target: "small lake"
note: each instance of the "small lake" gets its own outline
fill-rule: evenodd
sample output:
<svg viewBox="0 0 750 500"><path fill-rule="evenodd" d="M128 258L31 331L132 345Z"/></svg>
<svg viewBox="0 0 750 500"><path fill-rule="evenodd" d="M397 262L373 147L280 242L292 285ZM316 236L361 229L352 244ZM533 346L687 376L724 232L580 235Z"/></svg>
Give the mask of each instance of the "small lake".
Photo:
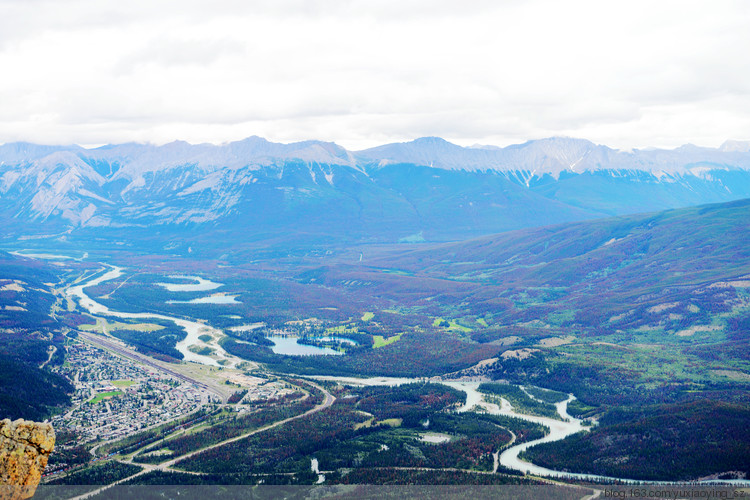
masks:
<svg viewBox="0 0 750 500"><path fill-rule="evenodd" d="M65 255L58 254L44 253L23 253L16 251L9 252L14 255L29 258L41 259L50 260L81 260L74 257Z"/></svg>
<svg viewBox="0 0 750 500"><path fill-rule="evenodd" d="M420 441L433 444L438 444L442 443L449 442L451 438L449 435L441 433L425 433L420 436Z"/></svg>
<svg viewBox="0 0 750 500"><path fill-rule="evenodd" d="M223 285L221 284L210 281L197 276L177 275L171 275L167 278L193 281L196 283L156 283L157 285L162 287L171 292L196 292L213 290Z"/></svg>
<svg viewBox="0 0 750 500"><path fill-rule="evenodd" d="M269 336L271 337L265 337L275 343L270 349L276 354L289 355L301 355L305 356L314 355L340 355L344 353L327 347L321 347L303 344L298 343L299 338L293 337ZM336 341L346 343L356 344L356 342L350 339L335 337L316 337L317 340L326 341Z"/></svg>
<svg viewBox="0 0 750 500"><path fill-rule="evenodd" d="M242 303L236 300L237 295L229 295L217 294L198 298L186 301L172 300L165 301L168 304L237 304Z"/></svg>

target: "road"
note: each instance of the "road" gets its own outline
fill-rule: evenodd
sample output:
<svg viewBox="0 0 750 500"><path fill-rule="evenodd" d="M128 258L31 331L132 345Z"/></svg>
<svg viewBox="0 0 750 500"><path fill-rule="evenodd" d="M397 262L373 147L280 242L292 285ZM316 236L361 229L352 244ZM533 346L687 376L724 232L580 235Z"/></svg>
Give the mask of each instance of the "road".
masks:
<svg viewBox="0 0 750 500"><path fill-rule="evenodd" d="M190 413L179 415L171 420L159 422L139 430L139 432L147 431L157 427L167 425L181 420L191 415L196 414L201 411L204 407L200 406ZM116 437L118 438L98 443L89 450L92 456L97 457L99 448L105 445L122 440L124 437ZM172 433L160 439L163 440L173 437L177 433ZM186 425L181 423L180 427L184 427ZM210 412L209 415L213 415ZM191 426L194 424L188 424Z"/></svg>
<svg viewBox="0 0 750 500"><path fill-rule="evenodd" d="M273 423L266 426L210 446L190 453L158 465L159 469L164 470L168 469L177 463L192 457L205 451L219 447L245 438L284 424L297 419L305 417L320 411L329 407L334 403L336 398L321 386L308 381L309 384L320 390L324 393L324 401L319 405L301 414L279 421Z"/></svg>
<svg viewBox="0 0 750 500"><path fill-rule="evenodd" d="M303 418L330 407L335 402L336 398L321 386L309 381L305 381L325 394L323 402L311 409L301 414L281 420L238 436L195 451L163 463L156 465L150 465L146 466L139 472L109 485L104 486L86 494L76 497L70 500L82 500L94 496L111 487L133 479L140 476L156 470L179 472L193 474L201 474L171 468L176 464L206 451L220 447L246 438L282 425L297 419Z"/></svg>

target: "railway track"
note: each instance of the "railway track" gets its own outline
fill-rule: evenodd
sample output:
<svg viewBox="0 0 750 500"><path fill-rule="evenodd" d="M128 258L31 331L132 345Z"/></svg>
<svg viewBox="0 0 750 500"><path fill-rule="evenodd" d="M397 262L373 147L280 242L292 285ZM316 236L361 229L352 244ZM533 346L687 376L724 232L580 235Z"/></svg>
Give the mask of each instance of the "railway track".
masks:
<svg viewBox="0 0 750 500"><path fill-rule="evenodd" d="M223 402L227 399L220 391L203 382L167 367L147 356L136 353L117 343L100 336L78 330L75 331L88 342L116 353L124 357L151 367L183 381L190 383L215 395Z"/></svg>

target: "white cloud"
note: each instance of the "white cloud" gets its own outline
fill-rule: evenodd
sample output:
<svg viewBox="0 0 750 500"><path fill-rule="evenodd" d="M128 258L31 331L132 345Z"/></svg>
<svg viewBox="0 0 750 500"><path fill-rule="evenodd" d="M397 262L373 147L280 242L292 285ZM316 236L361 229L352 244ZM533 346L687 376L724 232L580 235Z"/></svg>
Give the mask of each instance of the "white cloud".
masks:
<svg viewBox="0 0 750 500"><path fill-rule="evenodd" d="M512 2L396 1L336 0L332 1L140 0L132 2L0 0L0 141L103 143L133 140L164 142L175 140L223 142L255 134L279 141L319 138L355 148L437 134L462 144L485 143L504 144L552 135L580 136L616 147L674 146L687 142L716 146L728 137L745 138L750 120L750 62L745 53L750 44L750 8L746 2L598 2L593 0Z"/></svg>

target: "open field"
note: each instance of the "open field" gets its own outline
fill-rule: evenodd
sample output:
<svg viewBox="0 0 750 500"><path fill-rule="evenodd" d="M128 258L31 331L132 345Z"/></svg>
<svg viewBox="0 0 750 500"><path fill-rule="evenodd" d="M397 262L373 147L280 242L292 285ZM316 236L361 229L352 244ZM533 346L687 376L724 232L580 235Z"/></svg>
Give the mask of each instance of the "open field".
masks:
<svg viewBox="0 0 750 500"><path fill-rule="evenodd" d="M403 333L400 333L387 338L382 337L384 336L377 335L373 336L373 348L378 348L386 346L391 344L400 340Z"/></svg>
<svg viewBox="0 0 750 500"><path fill-rule="evenodd" d="M93 404L99 403L105 400L125 394L121 391L110 391L108 392L100 393L90 400L89 399L88 403Z"/></svg>
<svg viewBox="0 0 750 500"><path fill-rule="evenodd" d="M79 326L80 330L102 333L107 333L116 330L133 330L141 332L154 332L164 329L164 326L150 323L125 323L117 321L111 322L104 318L96 318L96 324L92 325L88 324L83 324Z"/></svg>
<svg viewBox="0 0 750 500"><path fill-rule="evenodd" d="M109 382L113 385L113 386L121 388L126 388L131 386L135 384L135 382L131 380L113 380Z"/></svg>

